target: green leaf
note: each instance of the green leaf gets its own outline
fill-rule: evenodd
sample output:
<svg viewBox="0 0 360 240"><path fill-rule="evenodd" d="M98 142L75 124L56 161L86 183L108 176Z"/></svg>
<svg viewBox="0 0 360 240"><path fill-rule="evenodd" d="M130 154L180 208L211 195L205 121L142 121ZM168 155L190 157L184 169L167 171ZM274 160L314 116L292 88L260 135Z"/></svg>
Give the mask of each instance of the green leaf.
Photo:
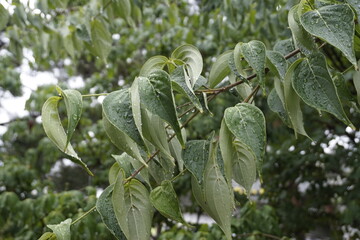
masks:
<svg viewBox="0 0 360 240"><path fill-rule="evenodd" d="M124 179L123 174L120 170L113 190L112 199L113 208L115 212L116 218L121 229L128 240L146 240L150 239L151 221L152 223L153 211L152 206L149 197L149 193L145 186L140 182L134 178L124 185Z"/></svg>
<svg viewBox="0 0 360 240"><path fill-rule="evenodd" d="M184 67L185 66L180 66L173 71L170 76L172 83L172 85L173 89L177 91L186 96L201 113L203 112L203 109L199 100L196 96L192 88L189 76L188 76Z"/></svg>
<svg viewBox="0 0 360 240"><path fill-rule="evenodd" d="M46 232L37 240L55 240L57 239L55 234L51 232Z"/></svg>
<svg viewBox="0 0 360 240"><path fill-rule="evenodd" d="M140 153L139 146L145 148L145 144L142 139L140 134L136 127L135 122L132 111L132 105L131 105L129 89L125 89L116 91L109 94L104 100L102 104L103 106L103 123L107 134L112 142L121 150L127 153L134 158L147 165L143 159Z"/></svg>
<svg viewBox="0 0 360 240"><path fill-rule="evenodd" d="M297 47L301 50L301 52L307 55L317 50L317 46L313 38L303 27L300 22L300 18L299 16L298 9L299 5L295 5L295 6L291 8L288 14L288 23L291 30L295 45Z"/></svg>
<svg viewBox="0 0 360 240"><path fill-rule="evenodd" d="M57 90L64 100L66 108L68 121L67 132L67 136L66 145L64 149L66 149L74 132L77 125L81 117L83 105L81 93L76 90L63 90L58 87L57 86Z"/></svg>
<svg viewBox="0 0 360 240"><path fill-rule="evenodd" d="M142 76L147 77L152 71L157 70L162 70L167 63L168 62L168 58L164 56L158 55L160 56L154 56L148 59L142 67L140 71L139 76Z"/></svg>
<svg viewBox="0 0 360 240"><path fill-rule="evenodd" d="M227 239L231 239L231 220L233 209L233 193L230 189L228 184L225 179L216 160L215 156L209 158L209 161L207 162L204 174L204 198L209 209L211 209L211 216L209 212L209 214L216 222L223 231Z"/></svg>
<svg viewBox="0 0 360 240"><path fill-rule="evenodd" d="M288 65L286 60L282 55L280 52L274 51L266 51L267 61L268 59L267 64L271 71L276 73L276 74L279 78L284 79Z"/></svg>
<svg viewBox="0 0 360 240"><path fill-rule="evenodd" d="M126 238L118 224L114 209L112 203L112 193L114 188L114 184L113 184L109 186L102 192L96 203L96 208L101 217L102 220L111 233L119 240L125 240Z"/></svg>
<svg viewBox="0 0 360 240"><path fill-rule="evenodd" d="M298 59L290 66L285 76L283 90L283 98L281 92L282 94L281 86L278 87L277 90L278 95L283 102L286 110L288 114L293 130L294 129L295 135L297 138L297 133L301 134L305 136L309 137L306 132L304 128L303 116L300 105L300 99L294 90L292 84L292 79L294 74L294 70L304 59Z"/></svg>
<svg viewBox="0 0 360 240"><path fill-rule="evenodd" d="M132 161L133 163L134 159L126 153L122 153L121 155L112 155L112 156L115 160L119 167L120 168L124 171L126 177L131 175L133 171L134 170L132 166ZM114 183L116 179L117 175L117 173L113 180L110 184Z"/></svg>
<svg viewBox="0 0 360 240"><path fill-rule="evenodd" d="M360 103L360 71L355 71L355 72L353 76L353 81L357 94L357 100L359 105ZM360 62L359 63L360 65Z"/></svg>
<svg viewBox="0 0 360 240"><path fill-rule="evenodd" d="M112 6L114 9L115 14L116 12L116 16L120 16L121 17L129 23L132 21L131 16L131 1L129 0L116 0L112 1Z"/></svg>
<svg viewBox="0 0 360 240"><path fill-rule="evenodd" d="M67 34L69 35L63 36L63 43L64 47L67 52L71 57L72 58L76 57L75 56L75 52L76 52L74 45L73 38L73 34Z"/></svg>
<svg viewBox="0 0 360 240"><path fill-rule="evenodd" d="M88 168L86 164L80 159L70 143L67 145L67 136L61 122L60 117L58 111L58 103L63 98L54 96L49 98L44 104L42 108L42 122L44 130L46 134L55 145L63 152L68 155L69 159L80 165L87 171L89 175L93 176L93 174Z"/></svg>
<svg viewBox="0 0 360 240"><path fill-rule="evenodd" d="M265 90L265 72L266 54L266 50L265 46L262 42L255 40L254 40L247 43L240 43L241 54L249 64L254 70L256 73L263 91Z"/></svg>
<svg viewBox="0 0 360 240"><path fill-rule="evenodd" d="M2 4L0 4L0 31L4 29L6 27L9 20L10 15L9 14L7 10L6 10Z"/></svg>
<svg viewBox="0 0 360 240"><path fill-rule="evenodd" d="M100 58L106 63L106 59L109 54L111 50L112 42L112 38L110 33L105 23L97 18L95 18L91 23L91 48L93 53Z"/></svg>
<svg viewBox="0 0 360 240"><path fill-rule="evenodd" d="M253 151L240 142L231 132L226 125L224 118L221 123L220 134L220 146L221 152L224 162L225 173L228 180L233 178L236 182L245 188L246 192L249 196L251 188L256 179L256 157Z"/></svg>
<svg viewBox="0 0 360 240"><path fill-rule="evenodd" d="M148 78L142 77L138 77L139 90L139 94L141 98L141 102L143 106L149 110L153 114L157 115L168 123L173 128L175 132L177 137L182 145L184 145L181 133L180 125L178 121L177 116L176 110L172 93L172 88L170 79L169 75L165 72L161 70L158 70L151 73Z"/></svg>
<svg viewBox="0 0 360 240"><path fill-rule="evenodd" d="M357 0L346 0L346 1L349 5L353 7L357 15L357 21L359 25L360 23L360 2Z"/></svg>
<svg viewBox="0 0 360 240"><path fill-rule="evenodd" d="M151 176L152 176L156 183L160 185L164 180L168 180L172 178L173 176L175 166L174 162L169 160L167 157L163 157L161 153L155 158L149 162L149 166L148 170Z"/></svg>
<svg viewBox="0 0 360 240"><path fill-rule="evenodd" d="M233 135L245 146L253 151L256 157L256 165L260 176L260 172L264 155L266 142L266 133L265 118L261 110L254 106L250 104L246 103L240 103L233 107L230 107L225 110L224 116L224 120L228 128Z"/></svg>
<svg viewBox="0 0 360 240"><path fill-rule="evenodd" d="M192 45L188 44L184 44L174 50L171 55L171 59L176 59L180 60L185 63L185 68L189 77L190 77L191 86L194 87L195 83L201 74L203 67L203 61L202 56L198 49Z"/></svg>
<svg viewBox="0 0 360 240"><path fill-rule="evenodd" d="M182 156L182 147L178 139L176 138L172 138L169 143L170 150L171 154L175 159L177 163L179 172L183 171L184 162ZM184 136L184 133L183 134Z"/></svg>
<svg viewBox="0 0 360 240"><path fill-rule="evenodd" d="M185 167L192 173L199 183L200 184L202 184L203 180L204 169L209 157L209 142L205 140L193 140L186 143L186 147L183 151L183 158Z"/></svg>
<svg viewBox="0 0 360 240"><path fill-rule="evenodd" d="M161 214L167 218L180 222L188 226L189 226L185 221L183 218L180 207L179 201L177 197L177 195L170 181L163 181L161 185L152 190L150 194L150 200L152 204Z"/></svg>
<svg viewBox="0 0 360 240"><path fill-rule="evenodd" d="M71 235L70 228L72 220L70 219L66 219L66 220L61 222L60 224L52 225L47 225L48 229L49 228L55 233L57 240L69 240L71 239Z"/></svg>
<svg viewBox="0 0 360 240"><path fill-rule="evenodd" d="M223 80L231 71L229 67L229 59L231 55L234 52L231 50L225 52L218 57L213 65L212 65L209 76L209 84L210 88L213 88Z"/></svg>
<svg viewBox="0 0 360 240"><path fill-rule="evenodd" d="M279 96L277 93L276 88L272 89L268 96L267 101L269 107L271 111L277 113L282 120L287 126L291 126L290 120L284 107L284 105Z"/></svg>
<svg viewBox="0 0 360 240"><path fill-rule="evenodd" d="M114 183L115 183L119 170L120 172L120 167L118 163L116 161L110 168L108 176L108 180L110 185Z"/></svg>
<svg viewBox="0 0 360 240"><path fill-rule="evenodd" d="M295 91L302 99L305 103L321 111L329 112L349 126L354 127L353 125L347 117L344 111L340 101L333 81L328 71L325 57L320 53L315 53L310 55L302 61L295 67L292 80L292 84Z"/></svg>
<svg viewBox="0 0 360 240"><path fill-rule="evenodd" d="M158 116L154 114L153 114L146 109L142 109L142 124L143 136L152 144L164 154L167 158L172 160L173 162L173 158L171 155L169 147L169 144L167 140L168 138L165 128L165 122Z"/></svg>
<svg viewBox="0 0 360 240"><path fill-rule="evenodd" d="M140 99L139 86L139 82L138 78L135 78L130 89L131 105L134 122L142 139L144 139L142 132L142 127L141 108Z"/></svg>
<svg viewBox="0 0 360 240"><path fill-rule="evenodd" d="M348 5L344 4L345 5L331 5L325 6L313 11L309 11L302 15L300 19L301 23L307 32L324 40L340 50L353 65L357 68L355 53L353 49L354 45L354 14L352 10Z"/></svg>

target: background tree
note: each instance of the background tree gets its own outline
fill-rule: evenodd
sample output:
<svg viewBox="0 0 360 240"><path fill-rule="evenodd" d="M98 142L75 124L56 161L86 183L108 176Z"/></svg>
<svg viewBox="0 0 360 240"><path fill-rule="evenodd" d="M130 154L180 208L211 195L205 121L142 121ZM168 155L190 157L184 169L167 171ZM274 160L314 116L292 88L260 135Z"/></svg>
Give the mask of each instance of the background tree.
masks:
<svg viewBox="0 0 360 240"><path fill-rule="evenodd" d="M297 30L291 22L294 17L289 11L298 1L202 1L193 3L184 1L53 1L42 0L34 3L14 1L0 6L0 21L2 50L0 69L2 76L0 80L3 97L10 93L14 96L22 95L24 79L20 78L20 68L27 64L35 73L46 71L54 72L61 89L71 88L71 83L77 76L83 80L83 85L76 90L94 97L84 97L82 115L71 141L78 154L94 174L91 178L79 166L65 166L67 156L61 153L45 135L39 116L45 100L57 93L54 85L42 86L32 93L26 104L28 116L5 123L6 131L2 136L0 178L0 215L6 217L0 219L0 236L5 239L33 239L50 230L45 226L59 223L68 218L77 219L95 205L97 188L105 189L108 185L108 174L115 161L111 154L122 154L108 139L103 127L101 104L94 96L130 87L146 60L155 55L170 56L174 49L185 43L198 47L204 61L203 75L208 78L214 59L224 52L235 48L238 42L262 41L267 49L273 49L285 55L295 50L293 39L303 54L289 59L289 65L301 56L307 55L316 45L325 56L346 114L354 125L358 126L358 103L356 97L357 83L353 76L354 70L346 54L331 44L322 45L324 39L309 46L299 39ZM232 222L232 232L240 239L263 239L287 236L300 239L310 232L324 230L327 236L336 239L351 231L356 240L356 228L359 224L359 190L357 186L359 157L357 147L360 135L329 114L322 112L322 117L313 109L302 103L303 116L306 130L312 141L301 135L296 139L279 103L273 91L276 73L271 67L264 88L268 94L264 97L259 91L255 99L256 106L265 113L267 127L267 145L262 176L265 193L258 198L258 204L251 204L236 190L235 195L241 207ZM189 123L187 130L187 140L207 139L213 131L219 131L224 110L245 99L241 94L244 89L232 89L217 96L209 105L213 118L207 114L199 116ZM203 237L217 239L224 237L219 227L194 224L195 228L179 227L159 213L155 213L153 225L156 229L152 235L161 239L199 239ZM72 239L113 239L97 212L71 224ZM203 211L192 197L190 184L191 174L187 172L173 182L176 193L192 203L182 205L182 212L196 212L200 215ZM329 6L344 6L344 2L310 1L310 8L319 8ZM358 17L355 22L354 48L357 55L359 49ZM360 10L356 1L345 1L351 5L355 15ZM180 105L188 100L176 94L176 102ZM60 105L59 114L66 117L65 105ZM309 7L308 1L302 1L303 6Z"/></svg>

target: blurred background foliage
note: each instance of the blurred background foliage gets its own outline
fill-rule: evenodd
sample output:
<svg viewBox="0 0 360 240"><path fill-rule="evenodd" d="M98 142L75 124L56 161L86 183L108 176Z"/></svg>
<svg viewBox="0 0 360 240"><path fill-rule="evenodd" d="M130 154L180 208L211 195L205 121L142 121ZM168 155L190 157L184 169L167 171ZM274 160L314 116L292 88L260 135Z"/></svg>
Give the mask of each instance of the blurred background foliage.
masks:
<svg viewBox="0 0 360 240"><path fill-rule="evenodd" d="M81 84L77 89L84 94L109 92L129 86L145 61L155 55L169 56L172 50L184 43L194 44L201 51L205 62L203 75L207 77L213 60L223 52L234 47L236 43L257 40L263 41L268 49L275 49L285 54L291 51L291 33L287 24L287 12L298 1L272 0L173 0L131 1L131 13L120 12L117 0L56 0L18 1L1 1L0 12L0 98L10 94L14 97L23 96L27 79L21 76L23 67L27 65L35 76L45 71L53 74L63 89L70 88L73 80L79 77ZM255 103L264 111L267 122L268 145L263 174L262 192L255 193L249 202L241 192L236 192L239 208L235 213L232 226L235 239L280 239L284 236L297 239L304 239L310 236L315 239L358 239L360 222L360 160L358 148L360 133L349 129L337 120L325 114L321 117L315 110L304 107L305 127L314 141L303 138L295 139L293 132L282 123L278 116L270 111L265 98L259 93ZM95 205L97 193L107 186L108 170L115 161L110 154L121 154L108 140L102 126L100 98L85 98L83 116L72 139L73 146L96 176L91 178L80 168L70 164L45 135L39 118L42 105L47 98L56 94L55 85L43 85L32 91L25 107L27 114L0 125L3 129L0 144L0 239L36 239L47 230L46 224L56 224L68 218L76 219ZM195 229L184 228L156 214L153 236L159 239L222 239L222 233L217 226L194 222ZM187 139L203 139L219 127L224 109L239 102L239 98L233 91L220 96L209 105L213 115L198 116L188 127ZM72 239L114 239L94 211L87 217L72 226ZM111 39L108 58L98 58L92 42L90 21L96 18L102 23ZM183 212L196 213L198 219L203 213L190 196L189 175L175 181L176 192L181 195ZM350 65L333 47L327 46L321 50L328 56L332 71L343 71ZM356 127L360 125L359 111L349 103L346 111ZM341 83L355 97L351 74L347 74ZM267 76L268 93L273 87L272 76Z"/></svg>

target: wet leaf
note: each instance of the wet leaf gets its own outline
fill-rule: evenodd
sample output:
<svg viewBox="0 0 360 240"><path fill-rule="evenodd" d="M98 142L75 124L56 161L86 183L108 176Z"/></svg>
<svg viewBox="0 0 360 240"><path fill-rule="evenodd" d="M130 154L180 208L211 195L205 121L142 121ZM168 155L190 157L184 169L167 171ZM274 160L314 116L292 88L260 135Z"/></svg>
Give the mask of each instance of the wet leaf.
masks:
<svg viewBox="0 0 360 240"><path fill-rule="evenodd" d="M175 132L177 137L182 145L184 145L183 141L179 122L178 122L176 110L172 93L172 88L170 79L169 75L165 72L161 70L158 70L151 73L148 78L142 77L138 78L139 89L139 93L141 100L142 105L152 113L158 116L168 123L172 127Z"/></svg>
<svg viewBox="0 0 360 240"><path fill-rule="evenodd" d="M205 140L191 140L193 141L188 141L184 150L183 151L183 158L185 167L192 173L199 183L200 184L202 184L203 180L203 176L205 167L209 157L209 142Z"/></svg>
<svg viewBox="0 0 360 240"><path fill-rule="evenodd" d="M201 74L203 67L203 61L202 56L198 49L194 46L189 44L185 44L180 46L173 51L171 55L171 59L176 59L181 60L184 64L187 74L190 77L191 87L193 87Z"/></svg>
<svg viewBox="0 0 360 240"><path fill-rule="evenodd" d="M279 96L277 93L276 88L272 89L268 96L267 101L270 110L278 114L278 115L281 119L287 126L291 126L290 120L284 107L284 105Z"/></svg>
<svg viewBox="0 0 360 240"><path fill-rule="evenodd" d="M199 100L196 96L192 88L189 76L188 76L184 67L185 66L181 66L177 68L171 73L170 78L172 82L173 89L177 91L187 97L200 112L203 112L203 109Z"/></svg>
<svg viewBox="0 0 360 240"><path fill-rule="evenodd" d="M352 10L348 5L344 4L339 4L337 5L328 5L315 10L306 12L300 17L300 21L303 26L307 32L324 40L340 50L353 65L357 68L356 59L354 49L354 28L355 30L354 21L354 14Z"/></svg>
<svg viewBox="0 0 360 240"><path fill-rule="evenodd" d="M220 144L221 154L223 158L226 178L230 181L230 179L234 179L237 183L245 188L246 192L249 196L251 188L256 179L256 157L253 151L240 142L232 133L227 127L224 119L222 120L220 131Z"/></svg>
<svg viewBox="0 0 360 240"><path fill-rule="evenodd" d="M66 145L64 149L66 149L74 132L77 125L81 117L83 104L82 99L81 93L76 90L63 90L58 87L57 88L57 89L59 93L63 98L65 103L68 121L67 132L67 136Z"/></svg>
<svg viewBox="0 0 360 240"><path fill-rule="evenodd" d="M280 52L274 51L266 51L267 61L268 59L267 64L271 71L275 73L279 78L284 79L288 65L286 59L282 56Z"/></svg>
<svg viewBox="0 0 360 240"><path fill-rule="evenodd" d="M310 55L298 64L295 68L293 73L292 82L293 87L296 92L302 99L305 103L321 111L329 112L349 126L354 127L353 125L347 117L344 111L340 101L333 81L328 71L325 57L320 53L315 53Z"/></svg>
<svg viewBox="0 0 360 240"><path fill-rule="evenodd" d="M145 109L142 109L142 128L144 137L152 144L163 153L166 157L172 161L173 161L173 157L171 155L169 147L168 138L165 128L165 123L161 118Z"/></svg>
<svg viewBox="0 0 360 240"><path fill-rule="evenodd" d="M54 96L49 98L44 104L42 108L42 122L45 133L54 144L69 157L69 159L76 163L80 165L87 171L89 175L93 176L92 172L88 168L86 164L80 159L70 143L67 145L67 136L61 122L60 117L58 111L58 103L63 98Z"/></svg>
<svg viewBox="0 0 360 240"><path fill-rule="evenodd" d="M265 88L265 73L266 53L266 49L264 43L261 42L256 40L254 40L247 43L240 43L241 54L251 67L253 68L257 75L257 77L261 86L264 92Z"/></svg>
<svg viewBox="0 0 360 240"><path fill-rule="evenodd" d="M300 22L299 13L298 9L299 5L296 5L292 8L291 8L288 14L288 20L289 26L291 30L295 45L295 46L301 50L301 52L307 55L315 51L317 51L317 46L313 38L303 27Z"/></svg>
<svg viewBox="0 0 360 240"><path fill-rule="evenodd" d="M297 133L301 134L308 137L308 136L304 128L303 116L300 105L300 98L294 90L292 86L292 79L294 74L294 70L304 59L298 59L290 66L285 76L283 90L283 98L281 92L282 92L280 85L277 89L278 95L283 102L291 123L292 128L294 129L295 135L297 138Z"/></svg>
<svg viewBox="0 0 360 240"><path fill-rule="evenodd" d="M153 211L152 206L149 197L149 193L145 186L140 182L134 178L124 185L124 179L123 174L120 170L113 190L112 199L113 208L115 212L116 218L121 229L128 240L146 240L150 239L151 221L152 223Z"/></svg>
<svg viewBox="0 0 360 240"><path fill-rule="evenodd" d="M72 221L71 219L66 219L66 220L61 222L60 224L52 225L47 225L48 229L49 228L55 233L56 237L57 240L70 240L71 238L70 226Z"/></svg>
<svg viewBox="0 0 360 240"><path fill-rule="evenodd" d="M260 175L263 158L265 150L266 140L266 133L265 118L261 110L254 106L250 104L246 103L240 103L234 107L230 107L225 110L224 117L224 121L227 127L234 136L240 142L245 146L253 151L256 157L256 164L259 174Z"/></svg>
<svg viewBox="0 0 360 240"><path fill-rule="evenodd" d="M209 76L209 84L210 88L213 88L223 80L231 71L228 64L229 60L229 58L233 52L233 51L230 50L225 52L218 57L213 65L212 65Z"/></svg>
<svg viewBox="0 0 360 240"><path fill-rule="evenodd" d="M118 224L115 213L112 203L112 193L114 188L114 184L113 184L109 186L102 192L96 203L96 208L101 217L102 220L110 232L119 240L124 240L126 239Z"/></svg>
<svg viewBox="0 0 360 240"><path fill-rule="evenodd" d="M163 181L161 185L152 190L150 194L150 200L152 204L161 214L167 218L180 222L188 226L189 226L185 221L183 218L180 207L179 201L177 197L177 195L170 181Z"/></svg>
<svg viewBox="0 0 360 240"><path fill-rule="evenodd" d="M104 100L102 104L103 106L103 123L107 134L112 142L121 150L127 152L131 156L142 162L145 166L146 164L141 156L140 151L138 147L139 146L145 149L145 144L135 124L135 121L133 116L131 100L129 89L124 89L122 90L116 91L109 94Z"/></svg>
<svg viewBox="0 0 360 240"><path fill-rule="evenodd" d="M142 67L140 71L139 76L142 76L147 77L152 71L157 70L161 70L164 68L168 61L168 58L164 56L158 55L159 56L154 56L148 59Z"/></svg>

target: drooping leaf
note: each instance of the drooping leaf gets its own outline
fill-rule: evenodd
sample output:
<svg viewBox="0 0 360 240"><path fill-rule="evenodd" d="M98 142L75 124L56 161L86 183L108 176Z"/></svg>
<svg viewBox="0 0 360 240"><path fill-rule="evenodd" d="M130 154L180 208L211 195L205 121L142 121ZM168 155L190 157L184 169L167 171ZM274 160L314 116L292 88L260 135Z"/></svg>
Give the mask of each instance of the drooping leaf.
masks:
<svg viewBox="0 0 360 240"><path fill-rule="evenodd" d="M64 149L66 149L74 132L77 125L81 117L83 104L82 102L82 98L81 93L76 90L63 90L58 87L57 88L57 89L59 93L63 98L65 103L68 121L67 132L67 137L66 144Z"/></svg>
<svg viewBox="0 0 360 240"><path fill-rule="evenodd" d="M168 58L164 56L158 55L159 56L154 56L148 59L142 67L140 71L139 76L142 76L147 77L152 71L157 70L162 70L165 66L168 61Z"/></svg>
<svg viewBox="0 0 360 240"><path fill-rule="evenodd" d="M269 107L271 111L277 113L282 120L287 126L291 126L290 120L284 107L284 105L279 96L277 93L276 88L272 89L268 96L267 101Z"/></svg>
<svg viewBox="0 0 360 240"><path fill-rule="evenodd" d="M112 203L116 218L121 229L124 234L128 240L146 240L150 239L150 234L153 211L150 201L149 197L149 193L145 186L142 183L135 179L130 180L129 182L124 185L124 179L123 174L120 170L116 182L114 186L112 197Z"/></svg>
<svg viewBox="0 0 360 240"><path fill-rule="evenodd" d="M66 220L61 222L60 224L52 225L47 225L48 229L49 228L55 233L56 237L57 240L70 240L71 238L70 226L72 221L71 219L66 219Z"/></svg>
<svg viewBox="0 0 360 240"><path fill-rule="evenodd" d="M0 4L0 31L4 29L6 27L9 20L10 15L9 14L7 10L6 10L2 4Z"/></svg>
<svg viewBox="0 0 360 240"><path fill-rule="evenodd" d="M161 70L158 70L151 73L148 77L149 78L141 77L138 78L139 87L139 91L141 102L145 108L149 110L153 114L157 115L168 123L173 128L175 132L177 137L182 145L184 145L181 133L180 125L178 121L177 116L176 110L172 93L172 88L170 79L169 75L165 72Z"/></svg>
<svg viewBox="0 0 360 240"><path fill-rule="evenodd" d="M265 73L266 53L266 49L264 43L261 42L256 40L254 40L247 43L241 43L240 47L242 55L252 68L253 68L257 75L257 77L261 86L264 91L265 87Z"/></svg>
<svg viewBox="0 0 360 240"><path fill-rule="evenodd" d="M268 64L267 64L271 71L276 73L277 74L279 78L284 79L288 65L286 59L282 56L280 52L274 51L266 51L267 61Z"/></svg>
<svg viewBox="0 0 360 240"><path fill-rule="evenodd" d="M188 225L183 218L180 207L179 201L177 197L177 195L170 181L163 181L161 185L157 187L150 192L150 200L152 204L161 214L167 218L169 218L178 222L180 222L186 225Z"/></svg>
<svg viewBox="0 0 360 240"><path fill-rule="evenodd" d="M301 52L307 55L317 50L317 46L313 38L303 27L300 22L299 13L298 9L299 5L296 5L292 8L291 8L288 14L288 20L289 26L291 30L295 45L297 47L301 50Z"/></svg>
<svg viewBox="0 0 360 240"><path fill-rule="evenodd" d="M232 50L229 50L220 55L216 60L212 66L210 71L209 78L209 84L210 88L213 88L223 80L230 72L229 63L228 65L229 59L229 58L233 52Z"/></svg>
<svg viewBox="0 0 360 240"><path fill-rule="evenodd" d="M169 145L168 140L167 142L168 137L165 128L165 122L158 116L154 114L153 114L146 109L142 109L142 124L143 136L152 144L163 153L166 157L172 161L173 161L173 159L170 152Z"/></svg>
<svg viewBox="0 0 360 240"><path fill-rule="evenodd" d="M146 164L142 158L138 146L139 146L145 149L145 144L136 126L135 121L133 116L131 98L130 94L129 89L122 89L124 90L115 91L109 94L104 100L102 104L103 106L103 121L105 128L107 134L112 142L120 149L126 152L131 156Z"/></svg>
<svg viewBox="0 0 360 240"><path fill-rule="evenodd" d="M114 184L111 184L104 190L98 199L96 203L96 208L102 219L102 220L110 232L119 240L125 240L126 238L118 224L113 206L112 201L112 193L114 188Z"/></svg>
<svg viewBox="0 0 360 240"><path fill-rule="evenodd" d="M259 174L261 169L263 158L265 150L266 140L266 133L265 118L261 110L254 106L250 104L246 103L240 103L233 107L227 108L224 113L224 120L227 126L230 131L235 137L240 142L253 151L256 157L256 164Z"/></svg>
<svg viewBox="0 0 360 240"><path fill-rule="evenodd" d="M360 103L360 71L355 71L354 75L353 76L353 81L357 94L357 100L359 105Z"/></svg>
<svg viewBox="0 0 360 240"><path fill-rule="evenodd" d="M302 61L295 67L292 80L292 84L295 91L302 99L305 103L321 111L329 112L349 126L354 127L346 115L341 104L333 81L328 71L325 57L320 53L315 53L310 55Z"/></svg>
<svg viewBox="0 0 360 240"><path fill-rule="evenodd" d="M202 184L203 180L204 170L209 157L209 142L205 140L191 140L193 141L188 141L184 150L183 151L183 158L185 167L192 173L199 183L200 184Z"/></svg>
<svg viewBox="0 0 360 240"><path fill-rule="evenodd" d="M307 32L324 40L340 50L353 65L357 68L356 59L355 54L353 49L354 45L354 14L351 8L346 4L340 4L336 5L331 5L325 6L315 10L306 12L300 17L300 21L303 26Z"/></svg>
<svg viewBox="0 0 360 240"><path fill-rule="evenodd" d="M293 130L294 129L295 134L296 138L298 133L308 137L304 127L303 117L300 105L300 99L294 90L292 84L292 79L294 74L294 70L304 59L297 59L289 68L285 76L283 90L283 98L281 93L282 91L280 85L277 89L278 95L283 102L286 110L288 114Z"/></svg>
<svg viewBox="0 0 360 240"><path fill-rule="evenodd" d="M191 86L193 87L201 74L203 67L203 61L202 56L198 49L192 45L188 44L185 44L180 46L173 51L171 55L171 59L176 59L180 60L185 63L185 68L189 77L190 77Z"/></svg>
<svg viewBox="0 0 360 240"><path fill-rule="evenodd" d="M132 84L130 89L131 105L134 122L139 133L142 139L144 139L142 132L142 126L141 109L140 98L138 78L135 78Z"/></svg>
<svg viewBox="0 0 360 240"><path fill-rule="evenodd" d="M245 188L246 192L249 196L251 188L256 179L256 157L253 151L240 142L231 132L226 125L225 120L223 119L220 130L220 144L221 154L223 158L226 177L229 180L233 178L237 183Z"/></svg>
<svg viewBox="0 0 360 240"><path fill-rule="evenodd" d="M63 98L55 96L49 98L44 104L42 108L42 122L44 130L46 134L55 145L69 157L69 159L80 165L87 171L89 175L93 176L92 172L88 168L86 164L80 159L70 143L67 145L67 136L61 122L60 117L58 111L58 103Z"/></svg>
<svg viewBox="0 0 360 240"><path fill-rule="evenodd" d="M173 89L179 92L187 97L201 113L202 111L203 113L203 109L199 100L196 96L192 88L189 76L187 74L184 66L180 66L173 71L170 76L172 83L172 85Z"/></svg>
<svg viewBox="0 0 360 240"><path fill-rule="evenodd" d="M182 154L182 150L183 150L181 145L178 139L176 138L172 138L169 143L170 151L172 156L173 156L177 163L179 172L183 171L184 162L183 159ZM183 134L184 136L184 133Z"/></svg>
<svg viewBox="0 0 360 240"><path fill-rule="evenodd" d="M112 39L110 32L108 30L107 26L105 26L105 23L97 18L95 18L91 23L91 48L93 53L100 58L105 62L107 57L111 51Z"/></svg>
<svg viewBox="0 0 360 240"><path fill-rule="evenodd" d="M211 209L211 216L209 212L209 214L216 222L223 231L227 239L232 239L231 234L231 220L233 208L233 192L229 188L229 186L224 177L217 162L215 157L210 157L205 169L204 174L204 198L209 209Z"/></svg>

